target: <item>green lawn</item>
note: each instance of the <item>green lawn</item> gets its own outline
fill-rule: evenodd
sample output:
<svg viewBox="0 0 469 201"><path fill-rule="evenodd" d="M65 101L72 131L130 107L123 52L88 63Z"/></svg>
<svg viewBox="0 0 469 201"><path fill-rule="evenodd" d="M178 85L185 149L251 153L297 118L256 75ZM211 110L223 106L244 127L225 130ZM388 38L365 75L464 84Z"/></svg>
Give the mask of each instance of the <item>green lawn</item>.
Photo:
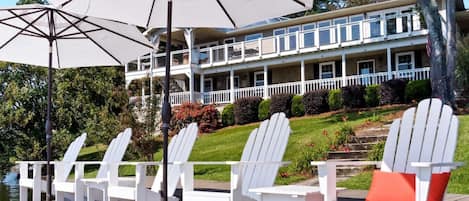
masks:
<svg viewBox="0 0 469 201"><path fill-rule="evenodd" d="M452 173L450 181L448 188L448 192L450 193L469 194L469 187L468 189L469 181L469 119L469 115L459 116L460 123L458 144L455 157L455 161L465 162L465 166L454 171ZM345 187L351 189L368 189L371 181L372 172L366 172L354 177L349 179L345 181L339 183L338 186Z"/></svg>

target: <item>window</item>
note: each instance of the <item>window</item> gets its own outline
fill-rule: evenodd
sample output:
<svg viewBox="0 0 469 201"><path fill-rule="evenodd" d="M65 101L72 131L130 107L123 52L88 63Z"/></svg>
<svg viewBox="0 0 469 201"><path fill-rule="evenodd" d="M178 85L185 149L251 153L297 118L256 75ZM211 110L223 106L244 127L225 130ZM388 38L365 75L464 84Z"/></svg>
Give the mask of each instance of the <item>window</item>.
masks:
<svg viewBox="0 0 469 201"><path fill-rule="evenodd" d="M410 19L414 16L410 15L412 14L412 10L406 10L401 12L402 14L402 32L407 32L412 30L409 30L409 24L411 28L412 26L413 28L412 22L414 21Z"/></svg>
<svg viewBox="0 0 469 201"><path fill-rule="evenodd" d="M370 37L377 37L381 36L381 27L380 16L379 14L377 15L373 15L369 17L370 21Z"/></svg>
<svg viewBox="0 0 469 201"><path fill-rule="evenodd" d="M363 15L357 15L355 16L351 16L349 20L352 23L351 28L351 40L359 40L361 32L359 22L364 20Z"/></svg>
<svg viewBox="0 0 469 201"><path fill-rule="evenodd" d="M347 40L346 35L347 37L347 33L346 26L340 26L340 35L339 37L338 34L338 30L336 30L336 35L335 33L336 37L335 38L338 43L338 41L337 39L340 37L340 38L342 42ZM347 18L341 18L337 19L334 19L334 25L345 25L347 22Z"/></svg>
<svg viewBox="0 0 469 201"><path fill-rule="evenodd" d="M214 41L216 42L213 42L201 44L196 45L195 47L199 49L199 62L200 64L204 64L209 63L209 50L202 50L209 47L213 47L218 45L218 42Z"/></svg>
<svg viewBox="0 0 469 201"><path fill-rule="evenodd" d="M260 71L262 72L255 72L254 75L254 86L264 86L264 72Z"/></svg>
<svg viewBox="0 0 469 201"><path fill-rule="evenodd" d="M320 63L319 65L319 69L320 79L334 78L335 76L335 62L326 62L324 63Z"/></svg>
<svg viewBox="0 0 469 201"><path fill-rule="evenodd" d="M234 88L237 89L239 88L239 84L240 80L239 81L239 76L234 76ZM226 89L230 89L231 88L230 84L231 86L230 81L230 77L228 77L230 76L226 77Z"/></svg>
<svg viewBox="0 0 469 201"><path fill-rule="evenodd" d="M277 29L273 31L273 35L276 36L280 36L279 39L278 44L279 42L280 50L281 52L285 51L285 36L284 36L286 32L286 30L282 28L283 29Z"/></svg>
<svg viewBox="0 0 469 201"><path fill-rule="evenodd" d="M299 31L300 31L300 26L293 26L295 27L290 27L288 28L289 38L288 43L289 41L289 46L288 44L289 50L295 50L297 46L296 41L296 32Z"/></svg>
<svg viewBox="0 0 469 201"><path fill-rule="evenodd" d="M396 13L388 13L384 16L386 16L386 28L387 34L396 34L397 32L397 28Z"/></svg>
<svg viewBox="0 0 469 201"><path fill-rule="evenodd" d="M213 79L211 78L205 78L204 81L204 92L209 92L213 91Z"/></svg>
<svg viewBox="0 0 469 201"><path fill-rule="evenodd" d="M319 33L319 41L320 45L327 45L331 44L331 33L330 29L331 23L330 21L323 21L318 23L318 27L320 28Z"/></svg>
<svg viewBox="0 0 469 201"><path fill-rule="evenodd" d="M257 34L246 35L245 37L245 41L249 41L258 39L263 37L263 34L261 33L255 33Z"/></svg>
<svg viewBox="0 0 469 201"><path fill-rule="evenodd" d="M314 31L315 27L315 24L313 23L309 24L307 24L303 25L303 32L304 30L303 39L303 47L306 48L310 47L314 47L315 35Z"/></svg>
<svg viewBox="0 0 469 201"><path fill-rule="evenodd" d="M405 52L403 53L397 53L396 56L396 69L397 71L414 69L415 67L415 63L414 52Z"/></svg>
<svg viewBox="0 0 469 201"><path fill-rule="evenodd" d="M357 70L359 75L362 75L371 74L375 72L375 60L373 59L369 60L365 60L359 61L357 63ZM361 84L364 85L370 85L372 80L368 77L364 77L362 78L361 79Z"/></svg>

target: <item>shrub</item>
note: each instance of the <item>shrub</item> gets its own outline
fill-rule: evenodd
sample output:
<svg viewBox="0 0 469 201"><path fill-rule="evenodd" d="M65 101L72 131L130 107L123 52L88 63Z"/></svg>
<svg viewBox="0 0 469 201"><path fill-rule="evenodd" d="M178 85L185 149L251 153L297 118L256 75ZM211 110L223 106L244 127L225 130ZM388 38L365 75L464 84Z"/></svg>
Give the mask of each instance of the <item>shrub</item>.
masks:
<svg viewBox="0 0 469 201"><path fill-rule="evenodd" d="M335 90L333 90L329 91L328 102L330 110L337 110L342 108L343 107L342 94L341 90L339 89Z"/></svg>
<svg viewBox="0 0 469 201"><path fill-rule="evenodd" d="M431 85L430 80L418 80L414 81L410 81L406 86L405 91L405 98L407 102L418 101L431 97Z"/></svg>
<svg viewBox="0 0 469 201"><path fill-rule="evenodd" d="M299 117L304 115L305 113L304 105L302 101L303 101L303 97L298 95L294 95L292 99L291 110L292 116Z"/></svg>
<svg viewBox="0 0 469 201"><path fill-rule="evenodd" d="M234 104L235 106L234 105L235 122L238 124L245 124L258 121L258 108L259 104L262 100L262 98L258 97L244 97L246 98L241 98L237 100Z"/></svg>
<svg viewBox="0 0 469 201"><path fill-rule="evenodd" d="M365 105L365 101L364 97L365 91L365 87L360 85L356 85L352 86L347 86L342 88L342 98L344 107L349 108L357 108L364 107Z"/></svg>
<svg viewBox="0 0 469 201"><path fill-rule="evenodd" d="M234 106L233 104L229 104L225 106L222 112L222 124L225 126L231 126L235 124L234 111Z"/></svg>
<svg viewBox="0 0 469 201"><path fill-rule="evenodd" d="M317 90L319 91L314 91L306 93L303 97L303 102L305 109L305 113L309 115L316 114L329 111L329 106L327 101L329 92L326 90Z"/></svg>
<svg viewBox="0 0 469 201"><path fill-rule="evenodd" d="M276 94L271 97L270 112L270 114L273 114L281 112L285 113L286 116L289 117L291 116L291 104L293 95L291 94Z"/></svg>
<svg viewBox="0 0 469 201"><path fill-rule="evenodd" d="M261 121L265 120L269 118L270 118L270 110L271 100L269 99L265 99L267 100L262 100L259 105L258 115L258 119Z"/></svg>
<svg viewBox="0 0 469 201"><path fill-rule="evenodd" d="M337 134L336 135L334 139L333 146L338 147L346 144L350 142L351 138L351 137L355 135L355 133L352 127L346 123L344 123L335 134Z"/></svg>
<svg viewBox="0 0 469 201"><path fill-rule="evenodd" d="M314 144L313 141L311 141L306 143L305 142L305 146L298 155L294 158L293 163L293 170L300 173L305 174L311 174L311 170L316 167L311 167L311 161L317 161L326 160L327 152L328 152L328 148L327 144L323 143Z"/></svg>
<svg viewBox="0 0 469 201"><path fill-rule="evenodd" d="M365 102L368 107L373 107L378 106L380 101L379 96L379 90L380 86L378 85L371 85L365 88L365 97L364 95Z"/></svg>
<svg viewBox="0 0 469 201"><path fill-rule="evenodd" d="M374 145L368 154L368 160L373 161L381 161L383 158L385 143L385 141L381 141Z"/></svg>
<svg viewBox="0 0 469 201"><path fill-rule="evenodd" d="M395 104L404 103L405 101L405 90L407 82L406 80L400 79L392 79L394 80L389 80L383 83L382 84L380 88L380 103L381 105L390 104Z"/></svg>
<svg viewBox="0 0 469 201"><path fill-rule="evenodd" d="M214 130L218 127L219 117L219 113L216 109L214 105L210 105L204 106L198 103L184 103L179 107L174 109L172 118L170 123L172 128L170 134L173 135L177 134L181 129L185 127L189 124L193 122L197 123L199 128L199 132L204 133L212 132Z"/></svg>
<svg viewBox="0 0 469 201"><path fill-rule="evenodd" d="M199 132L204 133L210 133L214 131L218 128L219 122L219 112L214 105L210 104L212 105L207 105L202 108L200 119L198 121Z"/></svg>

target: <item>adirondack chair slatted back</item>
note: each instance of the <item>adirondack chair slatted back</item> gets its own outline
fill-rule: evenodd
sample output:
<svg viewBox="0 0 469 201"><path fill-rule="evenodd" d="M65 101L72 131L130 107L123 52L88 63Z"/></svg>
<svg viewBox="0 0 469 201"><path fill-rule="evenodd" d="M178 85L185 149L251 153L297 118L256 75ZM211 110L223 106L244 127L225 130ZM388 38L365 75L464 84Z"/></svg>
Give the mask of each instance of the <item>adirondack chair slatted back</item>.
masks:
<svg viewBox="0 0 469 201"><path fill-rule="evenodd" d="M112 140L104 155L102 162L106 162L110 163L115 162L120 162L122 159L124 155L131 138L132 132L130 128L127 128L124 132L120 133L116 138ZM104 165L101 165L98 170L98 172L96 178L107 178L107 175L108 167Z"/></svg>
<svg viewBox="0 0 469 201"><path fill-rule="evenodd" d="M61 182L65 182L68 177L73 167L73 162L75 162L77 158L82 146L83 146L87 136L85 132L84 134L83 134L77 138L71 143L66 151L62 160L64 167L63 165L62 173L63 177L57 177L58 181Z"/></svg>
<svg viewBox="0 0 469 201"><path fill-rule="evenodd" d="M382 171L391 172L416 173L416 169L411 167L411 162L453 162L454 155L458 133L458 120L450 106L442 104L441 100L437 99L427 99L420 102L417 108L409 108L404 113L402 119L397 119L392 123L386 143L383 158ZM442 168L438 167L431 170L435 173L444 172L449 172L451 169L446 167Z"/></svg>
<svg viewBox="0 0 469 201"><path fill-rule="evenodd" d="M252 131L244 148L241 161L268 162L281 162L287 145L290 132L289 122L284 113L275 113L270 119L262 122L259 128ZM273 186L276 177L280 166L279 164L254 164L242 166L242 194L255 199L257 195L248 191L248 190L252 188Z"/></svg>
<svg viewBox="0 0 469 201"><path fill-rule="evenodd" d="M197 137L198 132L198 128L196 123L192 123L180 131L178 135L174 136L168 146L168 162L187 162L194 144ZM168 165L168 195L173 195L176 189L179 178L181 174L180 165ZM163 177L163 172L162 168L159 168L156 176L153 182L152 188L151 190L155 192L159 192L161 188L161 184Z"/></svg>

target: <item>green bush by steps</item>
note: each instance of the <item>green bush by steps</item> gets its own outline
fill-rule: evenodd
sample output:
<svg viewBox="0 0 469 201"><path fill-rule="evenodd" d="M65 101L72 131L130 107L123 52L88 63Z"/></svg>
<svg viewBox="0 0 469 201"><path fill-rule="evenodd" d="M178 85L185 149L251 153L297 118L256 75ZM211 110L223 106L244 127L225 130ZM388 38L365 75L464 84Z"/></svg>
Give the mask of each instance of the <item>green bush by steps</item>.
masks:
<svg viewBox="0 0 469 201"><path fill-rule="evenodd" d="M222 112L222 120L223 126L231 126L235 124L234 110L234 106L233 104L229 104L225 106Z"/></svg>
<svg viewBox="0 0 469 201"><path fill-rule="evenodd" d="M335 89L337 90L333 90L329 91L328 103L329 105L330 110L338 110L343 108L343 106L342 93L340 89Z"/></svg>
<svg viewBox="0 0 469 201"><path fill-rule="evenodd" d="M293 96L291 106L291 110L292 116L296 117L300 117L304 115L305 114L305 110L304 105L302 101L303 101L303 96L298 95L294 95L296 96Z"/></svg>
<svg viewBox="0 0 469 201"><path fill-rule="evenodd" d="M365 88L365 93L364 97L366 105L366 106L371 107L375 107L379 105L380 101L379 93L380 86L378 85L370 85Z"/></svg>
<svg viewBox="0 0 469 201"><path fill-rule="evenodd" d="M405 91L405 98L406 102L414 102L412 101L418 102L423 99L431 97L431 92L432 90L430 80L417 80L413 81L409 81L406 86Z"/></svg>
<svg viewBox="0 0 469 201"><path fill-rule="evenodd" d="M267 100L262 100L259 105L258 112L258 117L260 121L262 121L270 118L270 111L271 99L265 99Z"/></svg>

